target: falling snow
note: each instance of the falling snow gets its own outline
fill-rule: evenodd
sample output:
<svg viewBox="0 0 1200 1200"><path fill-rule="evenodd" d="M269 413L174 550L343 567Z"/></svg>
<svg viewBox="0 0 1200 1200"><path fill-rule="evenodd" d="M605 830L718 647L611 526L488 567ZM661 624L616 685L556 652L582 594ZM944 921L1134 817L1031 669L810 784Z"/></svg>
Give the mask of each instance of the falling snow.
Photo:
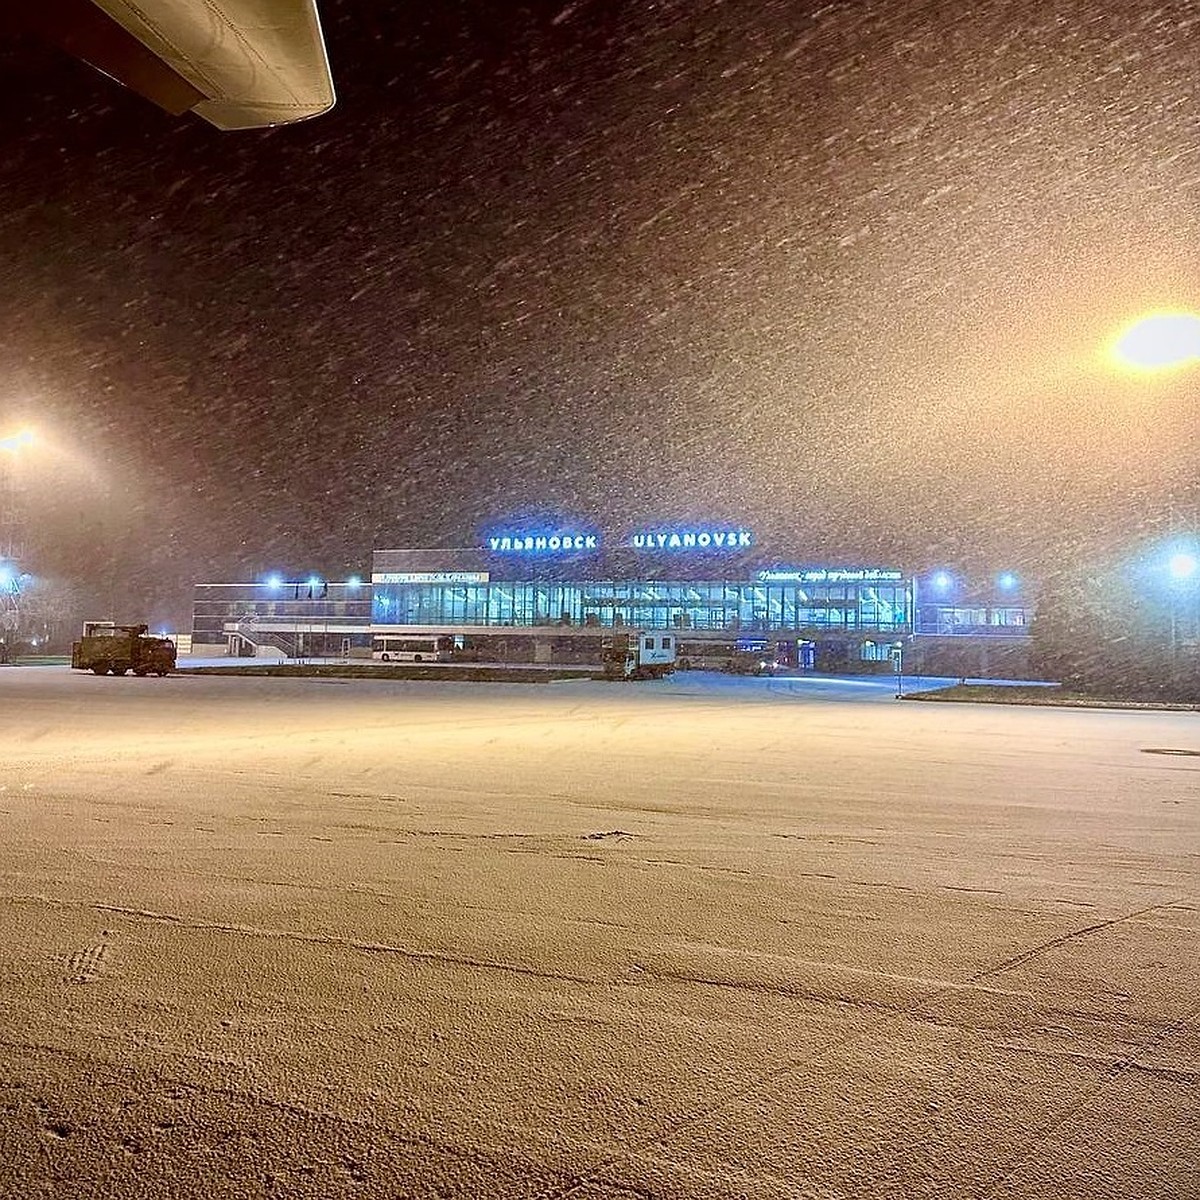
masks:
<svg viewBox="0 0 1200 1200"><path fill-rule="evenodd" d="M1139 390L1105 372L1099 349L1114 328L1144 308L1197 302L1200 162L1195 83L1200 17L1191 3L1045 5L574 3L480 11L327 0L322 7L340 102L334 112L301 126L232 135L163 114L80 64L14 36L2 41L0 419L38 421L70 455L29 485L47 568L119 576L133 603L182 619L193 579L237 576L278 563L336 573L361 568L373 544L458 544L488 519L532 508L629 522L703 515L740 520L824 560L1009 564L1032 571L1070 546L1156 528L1194 460L1195 395L1182 380Z"/></svg>

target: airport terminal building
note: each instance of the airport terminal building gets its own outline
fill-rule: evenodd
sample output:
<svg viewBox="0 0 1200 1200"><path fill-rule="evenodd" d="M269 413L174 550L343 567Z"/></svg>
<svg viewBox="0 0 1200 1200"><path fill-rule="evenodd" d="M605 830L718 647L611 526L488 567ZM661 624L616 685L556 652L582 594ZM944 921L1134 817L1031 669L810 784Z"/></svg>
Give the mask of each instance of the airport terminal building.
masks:
<svg viewBox="0 0 1200 1200"><path fill-rule="evenodd" d="M598 662L604 637L621 628L676 630L680 660L692 666L717 666L740 647L751 646L794 668L831 671L888 670L897 645L930 673L1021 675L1027 651L1030 612L1013 585L973 589L940 571L927 578L893 565L815 564L759 542L752 530L735 525L646 526L611 537L591 526L514 526L492 530L472 545L458 548L376 549L369 581L268 578L252 582L197 584L194 599L193 644L219 654L366 657L387 638L447 635L462 652L497 661L556 663Z"/></svg>

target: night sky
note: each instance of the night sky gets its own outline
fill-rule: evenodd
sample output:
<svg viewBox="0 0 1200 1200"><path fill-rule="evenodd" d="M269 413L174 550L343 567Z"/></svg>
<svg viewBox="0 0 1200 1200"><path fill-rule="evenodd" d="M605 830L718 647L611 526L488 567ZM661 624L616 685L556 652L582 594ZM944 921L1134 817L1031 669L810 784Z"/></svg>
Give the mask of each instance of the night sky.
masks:
<svg viewBox="0 0 1200 1200"><path fill-rule="evenodd" d="M494 521L535 512L590 520L608 530L686 518L736 519L806 561L1037 572L1087 542L1148 536L1166 528L1168 501L1195 472L1200 406L1195 374L1139 382L1117 375L1102 351L1119 326L1148 309L1200 305L1200 12L1190 0L804 3L598 0L530 5L320 0L339 105L310 123L261 132L221 133L194 117L171 118L78 62L11 34L0 41L0 432L28 421L44 441L21 469L35 570L95 590L116 575L123 613L186 626L192 581L252 578L272 568L337 577L369 570L372 546L473 545Z"/></svg>

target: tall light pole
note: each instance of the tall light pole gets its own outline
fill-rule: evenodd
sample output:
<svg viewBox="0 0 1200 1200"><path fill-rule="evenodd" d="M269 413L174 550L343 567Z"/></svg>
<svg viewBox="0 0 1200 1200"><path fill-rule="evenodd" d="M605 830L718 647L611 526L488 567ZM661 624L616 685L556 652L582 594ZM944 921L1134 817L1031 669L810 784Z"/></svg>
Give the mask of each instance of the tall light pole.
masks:
<svg viewBox="0 0 1200 1200"><path fill-rule="evenodd" d="M1196 587L1200 574L1200 556L1190 543L1175 547L1165 564L1170 590L1170 640L1169 649L1172 683L1178 685L1180 675L1180 640L1191 646L1193 654L1198 632L1196 626ZM1186 617L1181 632L1180 625L1180 609L1185 609Z"/></svg>
<svg viewBox="0 0 1200 1200"><path fill-rule="evenodd" d="M0 558L10 561L18 561L24 557L25 549L24 524L24 508L18 485L18 463L23 451L34 444L35 438L30 430L23 430L0 438Z"/></svg>
<svg viewBox="0 0 1200 1200"><path fill-rule="evenodd" d="M18 462L22 452L35 443L34 434L26 429L0 438L0 630L18 634L21 622L20 601L23 562L26 552L24 506L18 483Z"/></svg>
<svg viewBox="0 0 1200 1200"><path fill-rule="evenodd" d="M1119 372L1140 376L1158 376L1171 374L1200 363L1200 315L1180 310L1164 310L1146 314L1126 325L1109 344L1109 356ZM1169 657L1173 684L1179 683L1180 606L1200 570L1200 563L1190 540L1186 547L1177 547L1167 563L1167 572L1173 592L1170 604ZM1185 524L1192 539L1196 535L1197 517L1194 492L1198 450L1197 425L1200 420L1200 404L1188 421L1184 459L1186 476L1177 467L1173 469L1169 501L1169 531L1173 538L1176 533L1176 488L1184 493ZM1189 624L1188 633L1193 639L1196 633ZM1189 604L1189 617L1194 615Z"/></svg>
<svg viewBox="0 0 1200 1200"><path fill-rule="evenodd" d="M1164 310L1146 314L1128 323L1111 341L1108 348L1110 360L1119 373L1146 378L1171 375L1200 362L1200 315L1179 310ZM1189 468L1195 469L1197 444L1196 427L1200 414L1199 410L1189 419L1186 462ZM1170 499L1172 534L1175 520L1174 485ZM1175 483L1184 482L1190 494L1194 479L1180 481L1176 476ZM1192 524L1195 524L1195 512L1192 508Z"/></svg>

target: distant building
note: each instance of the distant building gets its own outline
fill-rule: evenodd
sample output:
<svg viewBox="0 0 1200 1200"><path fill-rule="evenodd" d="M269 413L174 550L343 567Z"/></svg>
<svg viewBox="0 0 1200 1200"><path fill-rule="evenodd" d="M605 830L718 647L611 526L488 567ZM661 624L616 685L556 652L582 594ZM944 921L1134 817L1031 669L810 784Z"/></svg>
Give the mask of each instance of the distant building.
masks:
<svg viewBox="0 0 1200 1200"><path fill-rule="evenodd" d="M202 583L194 586L192 636L193 654L208 653L249 657L262 656L283 658L370 655L371 586L364 584L305 580L272 579L243 583Z"/></svg>

